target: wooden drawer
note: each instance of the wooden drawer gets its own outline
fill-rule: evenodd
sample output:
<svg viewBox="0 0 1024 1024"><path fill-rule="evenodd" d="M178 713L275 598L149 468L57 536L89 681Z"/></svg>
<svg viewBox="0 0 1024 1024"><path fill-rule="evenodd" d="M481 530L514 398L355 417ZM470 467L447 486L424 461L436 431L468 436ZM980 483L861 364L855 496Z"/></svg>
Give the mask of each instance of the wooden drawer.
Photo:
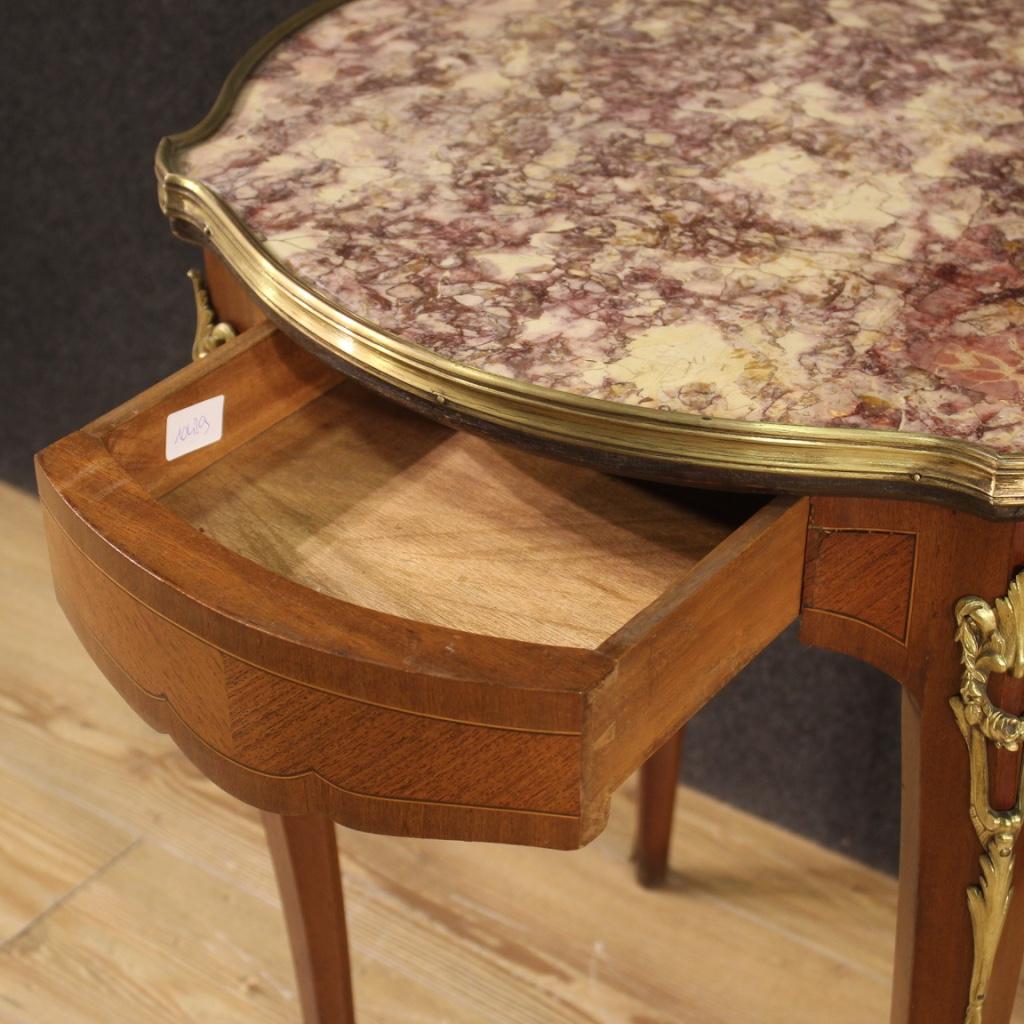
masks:
<svg viewBox="0 0 1024 1024"><path fill-rule="evenodd" d="M426 420L351 383L267 325L261 325L39 455L37 465L58 598L84 644L123 697L153 726L169 733L203 772L245 801L282 814L322 812L351 827L396 834L577 847L601 831L612 791L798 613L807 510L805 500L740 498L631 482L513 450ZM218 394L224 396L223 439L171 462L164 457L167 415Z"/></svg>

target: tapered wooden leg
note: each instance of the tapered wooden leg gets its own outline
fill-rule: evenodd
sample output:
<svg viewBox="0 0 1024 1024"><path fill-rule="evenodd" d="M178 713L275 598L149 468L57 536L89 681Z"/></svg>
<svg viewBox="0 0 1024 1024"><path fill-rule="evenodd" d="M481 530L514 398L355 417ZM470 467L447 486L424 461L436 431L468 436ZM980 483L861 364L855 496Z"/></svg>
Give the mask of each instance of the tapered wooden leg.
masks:
<svg viewBox="0 0 1024 1024"><path fill-rule="evenodd" d="M813 500L808 535L802 615L804 640L870 660L903 684L902 760L903 793L899 903L891 1024L1009 1024L1024 948L1024 847L1021 843L1020 756L1010 748L1019 745L1024 692L1024 594L1024 525L985 520L944 508L884 500L822 498Z"/></svg>
<svg viewBox="0 0 1024 1024"><path fill-rule="evenodd" d="M981 885L983 848L969 817L968 749L946 706L919 706L910 694L903 694L902 730L903 784L899 904L891 1024L964 1024L974 944L967 889ZM1010 902L981 1016L965 1018L972 1024L1009 1024L1024 951L1024 857L1017 856L1015 896Z"/></svg>
<svg viewBox="0 0 1024 1024"><path fill-rule="evenodd" d="M354 1017L347 938L339 863L333 822L323 816L281 816L265 812L262 817L280 891L292 952L304 1024L354 1024Z"/></svg>
<svg viewBox="0 0 1024 1024"><path fill-rule="evenodd" d="M647 887L659 887L666 878L683 737L682 729L649 758L641 768L638 804L638 816L634 853L638 882Z"/></svg>

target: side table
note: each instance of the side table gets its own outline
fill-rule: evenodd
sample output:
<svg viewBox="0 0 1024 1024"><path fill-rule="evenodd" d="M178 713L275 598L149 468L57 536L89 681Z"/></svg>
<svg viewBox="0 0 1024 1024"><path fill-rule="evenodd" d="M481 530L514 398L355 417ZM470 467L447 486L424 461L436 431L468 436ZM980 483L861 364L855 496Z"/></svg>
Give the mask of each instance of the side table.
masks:
<svg viewBox="0 0 1024 1024"><path fill-rule="evenodd" d="M605 827L611 792L798 614L807 500L761 500L635 483L506 448L435 424L367 392L263 323L38 456L40 494L58 599L91 656L130 705L155 728L167 732L208 778L239 798L267 811L265 821L285 903L306 1016L311 1023L351 1019L342 902L332 821L374 832L576 849ZM217 442L167 460L168 428L180 412L223 402L224 434ZM204 413L188 412L185 426L202 434ZM737 636L735 625L755 605L757 618Z"/></svg>
<svg viewBox="0 0 1024 1024"><path fill-rule="evenodd" d="M1007 1024L1024 949L1024 908L1014 894L1021 809L1024 678L1024 203L1020 190L1024 8L1005 0L969 10L949 0L924 6L776 0L748 8L559 1L315 3L250 51L201 125L163 141L156 157L159 199L177 234L205 246L212 306L195 341L202 361L39 456L58 594L85 645L123 695L218 784L266 811L309 1021L350 1018L331 819L369 831L574 848L600 831L611 791L644 763L641 874L659 876L681 725L798 614L805 642L851 654L883 669L903 687L903 813L893 1024Z"/></svg>

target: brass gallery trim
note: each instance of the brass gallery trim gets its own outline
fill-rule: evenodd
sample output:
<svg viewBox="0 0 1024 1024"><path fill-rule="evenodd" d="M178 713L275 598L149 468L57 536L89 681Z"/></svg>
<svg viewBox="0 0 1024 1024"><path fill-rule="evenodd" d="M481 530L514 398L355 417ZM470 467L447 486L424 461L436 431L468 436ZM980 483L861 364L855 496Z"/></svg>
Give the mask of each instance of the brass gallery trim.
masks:
<svg viewBox="0 0 1024 1024"><path fill-rule="evenodd" d="M153 615L184 634L227 657L272 677L284 680L298 686L336 698L398 714L448 723L456 725L503 732L520 733L541 737L582 738L583 730L545 730L460 719L396 706L326 688L271 670L264 666L240 656L187 629L177 622L142 601L101 567L73 538L54 514L43 504L44 514L75 550L79 552L92 568L117 589Z"/></svg>
<svg viewBox="0 0 1024 1024"><path fill-rule="evenodd" d="M960 646L963 667L960 694L952 698L950 704L969 751L971 780L970 817L982 846L980 883L967 889L967 902L972 924L974 953L965 1024L983 1024L984 1006L996 954L1013 894L1012 884L1016 846L1024 821L1024 770L1018 781L1018 793L1015 805L1009 812L992 809L989 797L988 741L1010 751L1018 751L1024 738L1024 719L999 710L986 693L990 673L1008 673L1017 679L1024 678L1024 572L1011 582L1006 597L997 599L994 607L979 597L965 597L956 605L956 639Z"/></svg>
<svg viewBox="0 0 1024 1024"><path fill-rule="evenodd" d="M196 312L196 325L191 354L192 360L197 361L207 357L211 352L236 336L234 328L229 323L217 321L201 273L197 270L191 269L186 273L192 285Z"/></svg>
<svg viewBox="0 0 1024 1024"><path fill-rule="evenodd" d="M808 482L898 484L912 492L938 489L958 494L984 507L1009 513L1024 502L1024 456L1001 455L978 444L907 432L757 423L648 409L555 391L452 362L392 334L338 306L317 290L301 282L276 259L207 185L188 176L181 157L186 150L215 132L226 118L253 68L285 37L339 3L322 0L286 21L252 48L230 74L212 109L198 126L160 141L155 163L161 209L173 221L183 221L198 230L277 320L348 366L424 400L531 437L672 466L682 465Z"/></svg>

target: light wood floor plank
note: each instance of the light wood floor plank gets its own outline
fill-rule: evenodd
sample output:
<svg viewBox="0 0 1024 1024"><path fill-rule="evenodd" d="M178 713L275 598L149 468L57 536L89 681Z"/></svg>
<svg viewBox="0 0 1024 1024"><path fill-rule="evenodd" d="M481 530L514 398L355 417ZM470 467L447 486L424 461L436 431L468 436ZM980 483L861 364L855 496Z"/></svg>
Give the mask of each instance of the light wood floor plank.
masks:
<svg viewBox="0 0 1024 1024"><path fill-rule="evenodd" d="M0 945L8 941L126 850L136 838L133 834L29 781L0 768L0 868Z"/></svg>
<svg viewBox="0 0 1024 1024"><path fill-rule="evenodd" d="M268 1023L287 1019L291 1009L287 957L283 942L261 940L258 936L275 934L275 910L231 886L223 884L167 852L143 842L5 948L0 959L0 992L15 1016L35 1024L93 1024L99 1022L251 1021Z"/></svg>
<svg viewBox="0 0 1024 1024"><path fill-rule="evenodd" d="M573 854L340 833L361 1024L774 1024L874 1024L886 1016L895 898L895 881L692 791L681 790L669 887L652 893L635 886L628 858L634 809L628 786L614 804L610 828L587 850ZM291 975L269 861L256 815L204 781L165 738L153 734L130 712L83 654L52 598L35 501L0 486L0 784L19 795L0 821L18 863L33 863L39 844L66 851L68 865L39 868L52 877L21 917L65 885L65 895L0 952L0 1020L5 1024L106 1024L112 1022L298 1021ZM5 889L16 884L0 873L0 905L20 905Z"/></svg>
<svg viewBox="0 0 1024 1024"><path fill-rule="evenodd" d="M496 993L495 976L509 975L508 997L515 998L515 985L524 993L549 993L583 1016L563 1015L519 995L515 1020L682 1021L723 1022L875 1021L883 1017L888 1000L888 978L829 944L830 921L820 916L804 922L804 935L778 926L725 899L701 893L702 877L695 872L688 885L664 892L646 892L635 887L627 860L633 811L629 800L620 800L608 832L591 848L575 855L509 848L444 847L421 841L398 843L377 837L342 837L353 905L353 932L362 945L382 948L400 943L406 962L483 1001ZM797 889L806 851L790 868L791 889ZM799 1008L779 998L781 991L801 992ZM871 879L891 890L890 879ZM744 985L736 985L737 971L744 975ZM886 929L876 939L890 941Z"/></svg>

